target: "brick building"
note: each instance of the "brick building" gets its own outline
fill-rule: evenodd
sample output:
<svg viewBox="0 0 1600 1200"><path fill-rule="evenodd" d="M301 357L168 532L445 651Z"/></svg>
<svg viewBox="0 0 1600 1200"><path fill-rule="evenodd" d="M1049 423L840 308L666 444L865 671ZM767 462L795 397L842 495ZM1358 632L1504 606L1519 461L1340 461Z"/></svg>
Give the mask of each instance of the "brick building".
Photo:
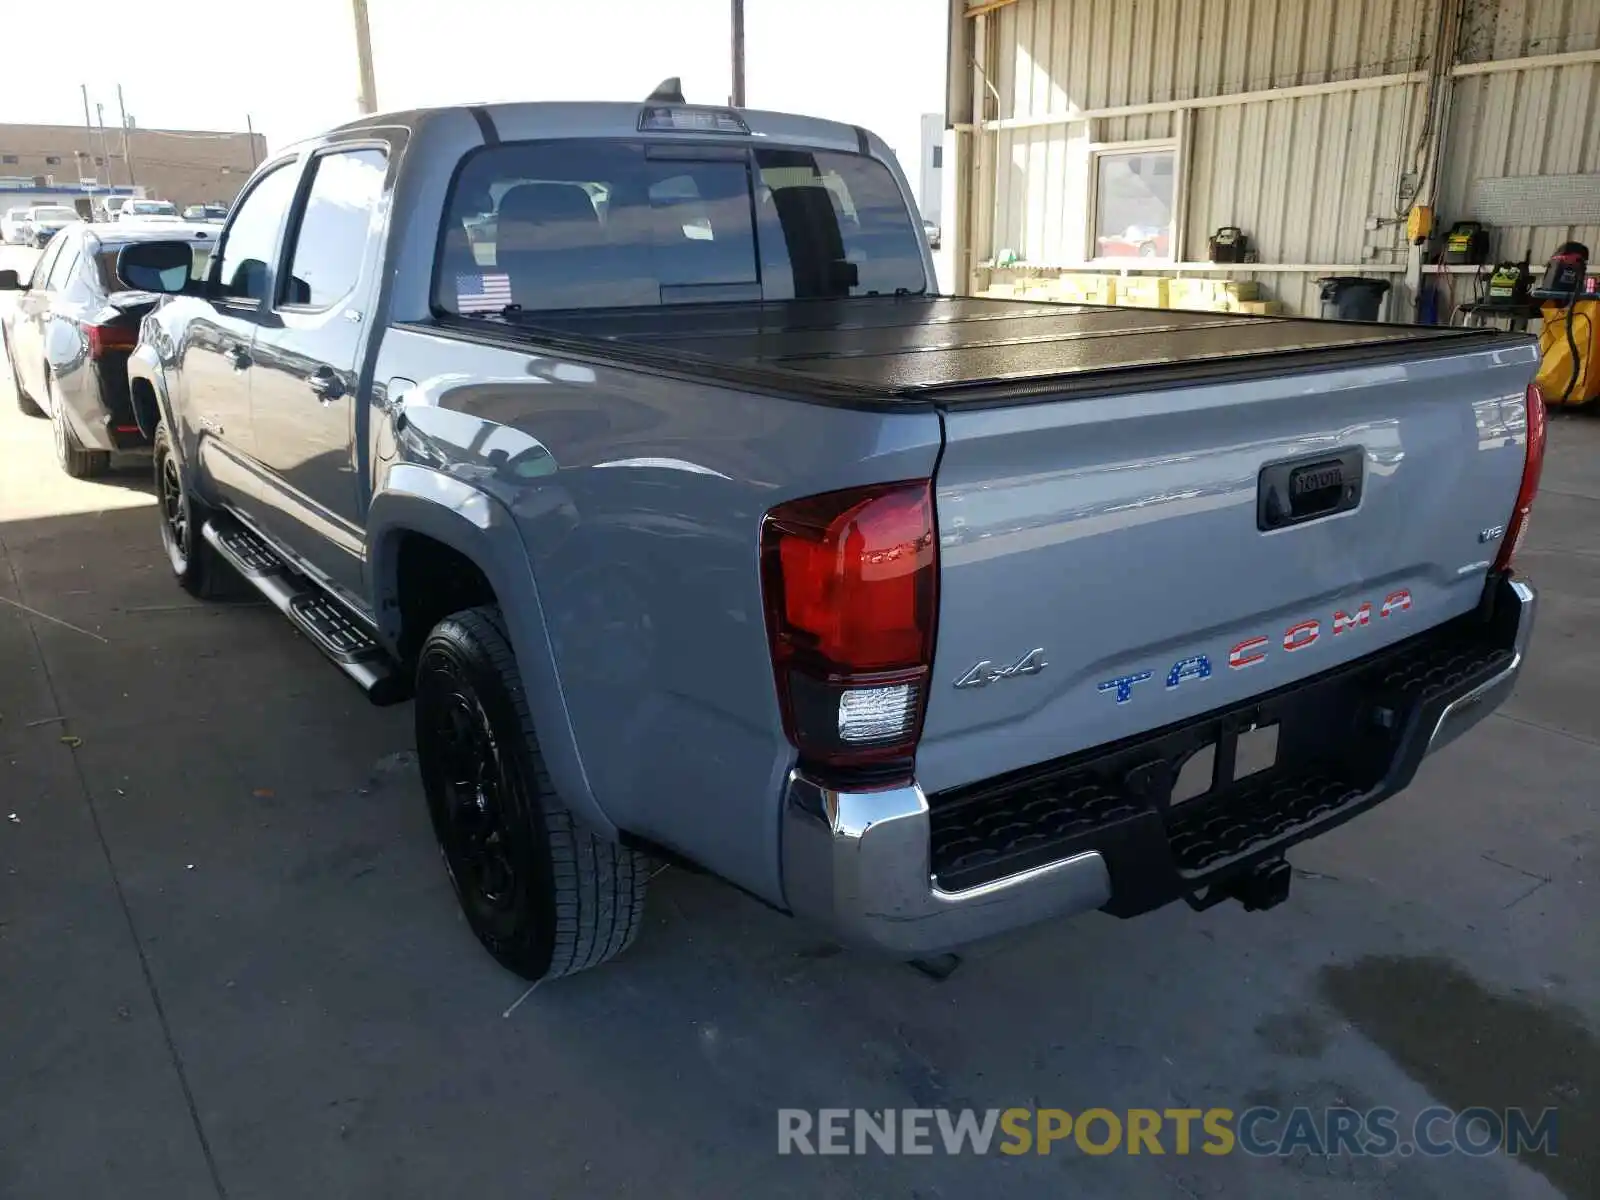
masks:
<svg viewBox="0 0 1600 1200"><path fill-rule="evenodd" d="M81 179L119 187L138 186L151 196L183 205L210 202L230 203L266 152L265 139L259 134L134 128L128 132L125 158L121 129L91 130L83 125L36 125L0 124L0 177L53 180L56 185L76 185Z"/></svg>

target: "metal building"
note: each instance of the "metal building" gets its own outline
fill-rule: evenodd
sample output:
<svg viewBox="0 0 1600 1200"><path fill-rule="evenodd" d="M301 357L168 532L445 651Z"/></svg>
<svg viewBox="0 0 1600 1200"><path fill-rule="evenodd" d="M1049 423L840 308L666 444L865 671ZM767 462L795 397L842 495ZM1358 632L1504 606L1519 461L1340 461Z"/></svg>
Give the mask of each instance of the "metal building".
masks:
<svg viewBox="0 0 1600 1200"><path fill-rule="evenodd" d="M1390 281L1389 317L1411 320L1426 282L1451 301L1473 284L1474 268L1442 264L1436 239L1418 244L1406 226L1414 206L1432 207L1436 230L1466 218L1489 225L1489 261L1529 258L1537 265L1568 237L1600 250L1600 0L951 0L944 231L957 290L1007 289L1066 272L1099 270L1124 279L1175 277L1254 281L1263 297L1293 313L1318 312L1318 277L1361 274ZM1254 261L1212 263L1207 239L1224 225L1242 229Z"/></svg>

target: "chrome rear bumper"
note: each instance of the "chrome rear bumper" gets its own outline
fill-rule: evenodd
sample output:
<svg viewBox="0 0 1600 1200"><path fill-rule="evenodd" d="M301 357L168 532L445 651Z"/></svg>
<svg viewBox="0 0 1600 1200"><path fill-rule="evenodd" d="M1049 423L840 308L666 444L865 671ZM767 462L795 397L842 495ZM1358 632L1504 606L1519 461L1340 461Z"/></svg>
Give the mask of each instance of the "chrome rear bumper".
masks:
<svg viewBox="0 0 1600 1200"><path fill-rule="evenodd" d="M1533 631L1537 609L1537 592L1526 581L1512 578L1508 586L1519 603L1520 609L1511 662L1503 671L1452 701L1440 715L1428 743L1425 753L1430 754L1449 744L1495 710L1512 692L1525 657L1527 647Z"/></svg>
<svg viewBox="0 0 1600 1200"><path fill-rule="evenodd" d="M1099 908L1111 895L1110 876L1100 853L1088 852L961 892L942 891L932 879L927 799L917 785L870 792L844 792L822 787L795 771L790 775L784 808L783 869L788 902L796 914L826 924L847 941L909 956L936 953L1036 922Z"/></svg>
<svg viewBox="0 0 1600 1200"><path fill-rule="evenodd" d="M1153 838L1137 849L1108 839L1097 848L1081 847L1059 859L959 891L943 890L933 875L929 801L916 783L877 791L846 791L825 787L795 770L789 777L784 798L781 830L783 883L789 908L797 915L826 925L842 940L911 958L945 951L1036 922L1102 908L1114 898L1109 856L1119 864L1117 878L1127 880L1130 853L1143 868L1168 854L1158 821ZM1503 630L1515 622L1507 665L1456 696L1432 699L1419 712L1385 781L1351 809L1363 809L1406 787L1422 757L1448 744L1489 714L1512 692L1534 624L1536 592L1522 580L1502 583L1512 607L1504 613ZM1307 828L1278 848L1263 844L1262 853L1280 856L1286 846L1340 822L1336 818L1317 828ZM1177 897L1178 891L1167 891L1147 905L1136 900L1131 907L1141 911ZM1119 882L1116 910L1126 900Z"/></svg>

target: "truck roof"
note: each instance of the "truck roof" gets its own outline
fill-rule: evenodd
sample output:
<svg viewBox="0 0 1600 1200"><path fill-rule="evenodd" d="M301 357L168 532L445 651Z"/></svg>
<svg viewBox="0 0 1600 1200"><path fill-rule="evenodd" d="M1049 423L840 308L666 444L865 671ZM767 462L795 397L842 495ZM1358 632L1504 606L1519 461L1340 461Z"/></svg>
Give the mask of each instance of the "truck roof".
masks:
<svg viewBox="0 0 1600 1200"><path fill-rule="evenodd" d="M744 135L653 133L641 136L638 122L645 107L661 107L660 102L617 102L555 101L443 106L369 114L335 127L337 132L397 125L412 129L439 114L452 113L486 117L502 141L572 137L726 137L739 141ZM857 126L807 116L762 110L736 109L738 116L748 125L751 138L826 149L859 150L872 136ZM727 110L727 106L688 104L669 107Z"/></svg>

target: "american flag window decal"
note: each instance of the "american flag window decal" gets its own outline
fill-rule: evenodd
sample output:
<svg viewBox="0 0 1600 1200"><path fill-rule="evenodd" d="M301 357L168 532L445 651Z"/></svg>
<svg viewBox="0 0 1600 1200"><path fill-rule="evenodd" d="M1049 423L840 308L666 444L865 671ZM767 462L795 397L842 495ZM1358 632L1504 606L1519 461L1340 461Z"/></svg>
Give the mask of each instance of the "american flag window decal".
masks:
<svg viewBox="0 0 1600 1200"><path fill-rule="evenodd" d="M456 275L456 310L459 314L480 313L499 313L512 303L512 291L508 273L460 274Z"/></svg>

